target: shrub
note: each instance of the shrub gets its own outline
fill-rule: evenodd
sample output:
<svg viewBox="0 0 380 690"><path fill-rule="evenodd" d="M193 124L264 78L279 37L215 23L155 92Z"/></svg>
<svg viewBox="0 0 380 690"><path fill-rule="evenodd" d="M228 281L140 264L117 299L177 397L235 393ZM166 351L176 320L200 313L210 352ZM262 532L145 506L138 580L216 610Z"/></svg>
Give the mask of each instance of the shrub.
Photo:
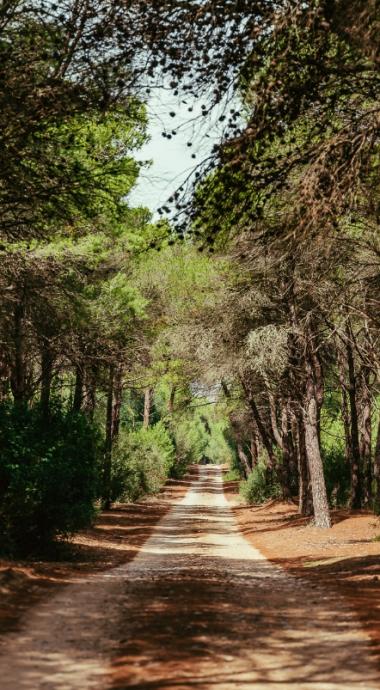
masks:
<svg viewBox="0 0 380 690"><path fill-rule="evenodd" d="M268 480L266 464L261 460L252 471L247 480L240 482L240 493L247 503L256 504L262 503L271 498L278 498L281 494L281 487L276 477L269 481Z"/></svg>
<svg viewBox="0 0 380 690"><path fill-rule="evenodd" d="M174 463L175 455L174 447L170 436L163 423L159 422L155 426L131 432L121 432L114 455L112 471L112 500L125 500L134 501L146 494L153 494L158 492L165 482Z"/></svg>
<svg viewBox="0 0 380 690"><path fill-rule="evenodd" d="M185 471L189 464L196 464L200 463L204 455L208 455L208 450L209 436L201 419L197 416L193 417L185 417L177 421L173 429L174 433L176 452L176 461L175 468L179 475Z"/></svg>
<svg viewBox="0 0 380 690"><path fill-rule="evenodd" d="M350 488L350 468L345 456L344 433L344 429L341 417L332 415L331 410L327 409L322 411L322 431L321 435L322 445L322 453L327 494L330 504L335 507L347 504L349 498Z"/></svg>
<svg viewBox="0 0 380 690"><path fill-rule="evenodd" d="M65 413L60 407L53 408L47 424L39 407L31 409L17 407L10 404L1 404L0 409L0 537L3 548L12 552L31 550L45 544L59 535L66 536L90 524L95 514L94 502L96 497L98 476L97 433L82 414Z"/></svg>

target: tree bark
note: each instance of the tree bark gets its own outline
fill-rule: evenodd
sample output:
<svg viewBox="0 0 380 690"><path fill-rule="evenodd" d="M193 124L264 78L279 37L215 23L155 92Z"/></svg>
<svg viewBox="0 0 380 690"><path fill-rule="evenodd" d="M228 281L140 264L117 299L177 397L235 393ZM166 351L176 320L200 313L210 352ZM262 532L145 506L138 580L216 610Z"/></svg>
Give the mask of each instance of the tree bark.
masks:
<svg viewBox="0 0 380 690"><path fill-rule="evenodd" d="M93 364L86 369L85 378L85 392L86 390L84 407L86 413L90 420L93 420L96 404L97 380L97 367Z"/></svg>
<svg viewBox="0 0 380 690"><path fill-rule="evenodd" d="M273 449L272 441L262 421L260 414L253 396L246 385L241 378L244 393L245 391L246 399L252 412L255 423L268 457L268 471L271 476L276 466L276 460Z"/></svg>
<svg viewBox="0 0 380 690"><path fill-rule="evenodd" d="M350 504L351 508L357 509L362 506L363 494L363 487L360 457L359 432L358 421L356 376L353 352L351 341L352 335L351 328L347 325L346 334L346 348L348 371L348 393L350 406L351 428L351 444L352 448L351 465L351 487Z"/></svg>
<svg viewBox="0 0 380 690"><path fill-rule="evenodd" d="M351 469L352 461L352 443L351 434L350 415L348 402L346 378L345 373L345 366L343 357L338 347L338 374L341 390L341 412L345 436L345 456L347 464Z"/></svg>
<svg viewBox="0 0 380 690"><path fill-rule="evenodd" d="M246 479L247 479L250 474L252 470L248 457L244 451L242 443L238 440L236 444L238 456L243 470L243 473Z"/></svg>
<svg viewBox="0 0 380 690"><path fill-rule="evenodd" d="M257 465L258 463L259 452L258 445L258 440L256 434L257 433L253 433L251 437L250 444L251 466L253 470Z"/></svg>
<svg viewBox="0 0 380 690"><path fill-rule="evenodd" d="M113 403L114 385L115 369L113 363L109 367L109 372L106 409L106 433L104 459L103 474L103 480L102 503L103 507L108 510L111 506L111 478L112 462L113 428Z"/></svg>
<svg viewBox="0 0 380 690"><path fill-rule="evenodd" d="M374 502L374 507L376 514L380 515L380 419L379 417L377 432L377 436L374 457L374 477L376 485L375 487Z"/></svg>
<svg viewBox="0 0 380 690"><path fill-rule="evenodd" d="M73 403L73 412L79 412L81 411L84 395L84 374L82 364L77 364L75 371L75 383Z"/></svg>
<svg viewBox="0 0 380 690"><path fill-rule="evenodd" d="M272 433L274 442L282 449L283 447L283 441L282 434L278 428L277 415L277 410L276 401L274 395L270 392L268 384L266 384L267 391L269 404Z"/></svg>
<svg viewBox="0 0 380 690"><path fill-rule="evenodd" d="M174 384L171 388L170 393L168 404L168 411L170 415L172 415L174 410L175 397L176 393L176 387Z"/></svg>
<svg viewBox="0 0 380 690"><path fill-rule="evenodd" d="M282 480L281 482L282 486L283 498L287 499L291 498L292 492L291 486L292 482L292 475L295 470L293 456L294 451L290 426L288 401L282 401L281 420L282 457Z"/></svg>
<svg viewBox="0 0 380 690"><path fill-rule="evenodd" d="M41 360L41 385L40 402L43 415L46 419L49 417L50 406L51 386L53 370L53 356L49 344L45 341L42 345Z"/></svg>
<svg viewBox="0 0 380 690"><path fill-rule="evenodd" d="M20 405L26 403L26 372L25 353L24 330L24 324L25 308L23 302L18 302L14 308L14 327L13 331L14 343L14 361L11 374L11 388L15 403Z"/></svg>
<svg viewBox="0 0 380 690"><path fill-rule="evenodd" d="M144 393L144 403L143 424L143 428L146 429L149 427L150 423L151 406L152 398L152 390L150 387L146 387Z"/></svg>
<svg viewBox="0 0 380 690"><path fill-rule="evenodd" d="M120 364L115 371L114 380L114 393L113 398L112 421L112 445L119 434L120 422L120 414L122 401L123 383L122 379L123 375L123 368Z"/></svg>
<svg viewBox="0 0 380 690"><path fill-rule="evenodd" d="M369 378L371 373L368 367L363 367L361 373L360 417L359 432L359 443L361 463L363 474L363 503L366 507L371 503L372 497L372 425L371 415L372 409L370 392L369 388L370 384Z"/></svg>
<svg viewBox="0 0 380 690"><path fill-rule="evenodd" d="M304 422L306 451L311 481L315 526L322 528L330 528L331 524L322 459L320 449L319 426L319 401L320 397L317 388L319 384L315 380L315 372L313 368L314 358L307 352L306 359L306 367L305 396L303 414ZM308 343L308 349L313 347L312 343Z"/></svg>
<svg viewBox="0 0 380 690"><path fill-rule="evenodd" d="M313 501L307 455L306 450L305 429L303 419L300 414L297 421L297 455L298 465L299 487L299 505L298 509L300 514L304 516L309 516L313 514Z"/></svg>

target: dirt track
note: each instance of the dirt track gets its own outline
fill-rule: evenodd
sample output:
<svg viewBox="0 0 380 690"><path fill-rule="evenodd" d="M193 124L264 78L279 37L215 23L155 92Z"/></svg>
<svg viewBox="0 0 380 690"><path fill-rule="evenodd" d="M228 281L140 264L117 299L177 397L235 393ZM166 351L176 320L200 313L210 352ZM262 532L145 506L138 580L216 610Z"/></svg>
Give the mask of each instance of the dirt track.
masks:
<svg viewBox="0 0 380 690"><path fill-rule="evenodd" d="M220 472L217 468L203 468L184 499L165 516L135 559L126 565L69 586L33 611L22 633L7 636L0 660L1 690L84 690L95 688L102 690L129 688L182 690L189 688L228 690L232 688L322 690L380 689L380 678L370 654L368 640L355 617L343 600L328 594L316 585L305 583L266 561L239 533L223 494Z"/></svg>

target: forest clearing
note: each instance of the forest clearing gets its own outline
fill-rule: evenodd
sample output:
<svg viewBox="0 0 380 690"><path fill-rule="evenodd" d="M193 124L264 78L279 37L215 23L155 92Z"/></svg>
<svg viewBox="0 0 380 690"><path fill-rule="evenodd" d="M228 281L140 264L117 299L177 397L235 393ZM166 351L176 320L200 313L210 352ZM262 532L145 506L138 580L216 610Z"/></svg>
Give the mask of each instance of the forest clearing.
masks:
<svg viewBox="0 0 380 690"><path fill-rule="evenodd" d="M59 0L2 0L0 8L0 690L246 688L379 689L380 463L380 16L378 0Z"/></svg>

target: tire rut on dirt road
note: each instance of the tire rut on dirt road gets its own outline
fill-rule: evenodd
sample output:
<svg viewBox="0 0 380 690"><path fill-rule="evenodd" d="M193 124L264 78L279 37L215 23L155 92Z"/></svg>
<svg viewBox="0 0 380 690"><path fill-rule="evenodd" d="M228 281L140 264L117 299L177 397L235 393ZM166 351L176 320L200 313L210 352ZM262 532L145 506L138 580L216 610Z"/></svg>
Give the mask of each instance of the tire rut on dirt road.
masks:
<svg viewBox="0 0 380 690"><path fill-rule="evenodd" d="M354 615L342 600L318 587L295 578L267 561L239 532L224 495L220 468L202 467L184 499L163 518L136 558L132 562L70 586L35 610L21 633L8 636L3 644L0 668L1 690L122 690L127 688L161 690L195 688L203 690L230 690L234 688L268 690L276 688L298 690L380 690L380 677L370 653L370 644Z"/></svg>

